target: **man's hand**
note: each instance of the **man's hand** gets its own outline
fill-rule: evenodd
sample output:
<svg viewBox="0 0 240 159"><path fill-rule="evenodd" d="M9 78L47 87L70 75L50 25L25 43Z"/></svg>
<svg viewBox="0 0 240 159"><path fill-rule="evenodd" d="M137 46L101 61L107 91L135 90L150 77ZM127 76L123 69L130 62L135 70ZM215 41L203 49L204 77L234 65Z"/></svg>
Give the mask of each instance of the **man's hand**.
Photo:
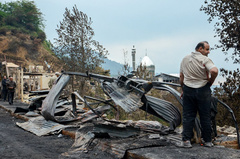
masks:
<svg viewBox="0 0 240 159"><path fill-rule="evenodd" d="M181 88L183 85L184 75L181 71L180 73L180 82Z"/></svg>
<svg viewBox="0 0 240 159"><path fill-rule="evenodd" d="M218 74L218 69L215 67L214 67L211 69L210 70L211 77L207 79L209 80L207 81L209 81L211 85L213 84Z"/></svg>

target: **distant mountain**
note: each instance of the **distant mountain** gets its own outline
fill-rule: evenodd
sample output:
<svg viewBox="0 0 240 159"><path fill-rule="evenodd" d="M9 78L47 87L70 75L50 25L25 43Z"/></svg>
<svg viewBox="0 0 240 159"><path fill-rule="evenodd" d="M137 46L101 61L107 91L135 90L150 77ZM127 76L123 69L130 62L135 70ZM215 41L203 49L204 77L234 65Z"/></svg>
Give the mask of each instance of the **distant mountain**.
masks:
<svg viewBox="0 0 240 159"><path fill-rule="evenodd" d="M117 62L107 59L104 60L105 63L102 64L102 68L106 70L110 70L110 74L113 78L114 77L118 76L120 71L122 70L123 66L123 65Z"/></svg>
<svg viewBox="0 0 240 159"><path fill-rule="evenodd" d="M123 66L124 65L117 62L107 59L103 60L106 62L103 64L102 63L102 68L106 70L110 70L110 75L113 77L119 76L119 73L121 73ZM131 71L131 68L130 69Z"/></svg>

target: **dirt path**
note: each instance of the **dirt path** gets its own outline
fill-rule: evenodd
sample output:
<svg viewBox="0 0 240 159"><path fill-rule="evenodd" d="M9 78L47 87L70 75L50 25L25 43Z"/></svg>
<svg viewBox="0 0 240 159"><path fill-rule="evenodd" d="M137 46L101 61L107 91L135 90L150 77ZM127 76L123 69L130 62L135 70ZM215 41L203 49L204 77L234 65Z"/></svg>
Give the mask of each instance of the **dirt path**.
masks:
<svg viewBox="0 0 240 159"><path fill-rule="evenodd" d="M61 153L68 151L68 150L71 146L73 144L74 140L66 136L60 137L56 135L46 136L39 137L18 127L15 123L18 122L23 122L22 120L12 117L9 113L4 110L0 108L0 158L2 159L11 158L11 159L15 158L19 159L24 158L31 159L54 158L58 158Z"/></svg>

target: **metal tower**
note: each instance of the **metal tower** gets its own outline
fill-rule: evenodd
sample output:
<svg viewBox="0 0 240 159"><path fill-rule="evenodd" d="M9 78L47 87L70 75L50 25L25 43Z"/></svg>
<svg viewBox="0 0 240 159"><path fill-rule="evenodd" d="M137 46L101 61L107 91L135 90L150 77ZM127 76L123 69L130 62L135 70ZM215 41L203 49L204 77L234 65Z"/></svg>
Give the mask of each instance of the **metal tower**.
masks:
<svg viewBox="0 0 240 159"><path fill-rule="evenodd" d="M135 58L136 50L133 44L132 53L132 65L133 71L137 71L135 69Z"/></svg>

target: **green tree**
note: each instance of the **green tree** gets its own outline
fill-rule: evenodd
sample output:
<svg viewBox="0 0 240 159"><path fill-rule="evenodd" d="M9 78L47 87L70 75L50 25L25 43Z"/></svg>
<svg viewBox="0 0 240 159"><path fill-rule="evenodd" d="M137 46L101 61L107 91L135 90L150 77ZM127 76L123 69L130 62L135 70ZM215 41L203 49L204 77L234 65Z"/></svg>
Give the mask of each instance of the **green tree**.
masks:
<svg viewBox="0 0 240 159"><path fill-rule="evenodd" d="M56 45L55 51L57 56L64 61L65 65L64 64L64 69L69 71L80 72L84 72L88 71L90 72L94 72L95 68L101 65L106 57L108 53L103 46L99 44L99 42L93 39L94 35L93 27L91 27L92 21L87 15L77 9L76 5L72 8L72 12L66 8L65 10L64 17L60 24L56 30L58 34L58 38L55 39L55 47ZM85 85L85 79L79 79L80 83L80 93L83 94L83 89Z"/></svg>
<svg viewBox="0 0 240 159"><path fill-rule="evenodd" d="M4 4L0 3L0 15L1 25L9 25L11 26L23 28L28 30L38 32L42 32L43 27L44 29L42 13L40 11L36 6L33 1L21 0L22 1L18 1L6 3Z"/></svg>
<svg viewBox="0 0 240 159"><path fill-rule="evenodd" d="M240 70L238 69L233 71L229 71L224 69L220 69L221 73L221 76L226 78L226 81L222 83L220 83L220 87L215 88L213 94L219 99L225 103L227 103L231 109L232 109L235 114L238 124L240 121L240 117L239 119L240 113L240 104L239 106L240 100ZM228 124L232 122L231 116L227 110L222 108L218 109L217 124L222 126L225 125L230 125ZM234 123L231 124L234 125Z"/></svg>
<svg viewBox="0 0 240 159"><path fill-rule="evenodd" d="M205 0L205 5L200 8L200 10L205 12L209 17L208 21L210 22L214 22L214 19L217 19L214 26L215 26L215 30L216 34L220 39L220 44L215 46L217 47L215 48L221 48L224 53L226 54L230 51L232 51L231 57L234 61L234 63L240 63L240 4L239 0Z"/></svg>
<svg viewBox="0 0 240 159"><path fill-rule="evenodd" d="M209 17L208 22L214 22L214 19L217 19L214 26L215 26L216 37L218 36L220 39L220 44L215 46L222 49L225 54L231 53L231 58L233 59L233 63L240 64L240 5L239 0L205 0L205 6L202 6L200 10L205 12ZM239 86L240 82L240 73L239 69L232 71L227 70L221 67L220 71L222 76L226 78L226 81L220 84L220 87L215 88L213 93L216 97L224 102L229 105L234 112L238 122L240 121L240 112L239 108L240 98L240 90ZM232 120L230 115L226 109L218 106L218 112L217 121L219 125L229 124Z"/></svg>

